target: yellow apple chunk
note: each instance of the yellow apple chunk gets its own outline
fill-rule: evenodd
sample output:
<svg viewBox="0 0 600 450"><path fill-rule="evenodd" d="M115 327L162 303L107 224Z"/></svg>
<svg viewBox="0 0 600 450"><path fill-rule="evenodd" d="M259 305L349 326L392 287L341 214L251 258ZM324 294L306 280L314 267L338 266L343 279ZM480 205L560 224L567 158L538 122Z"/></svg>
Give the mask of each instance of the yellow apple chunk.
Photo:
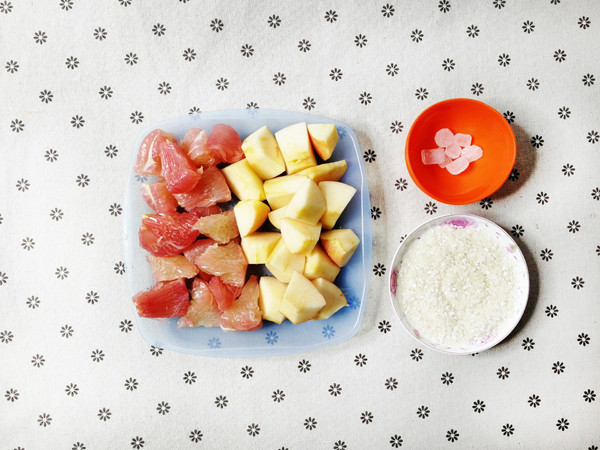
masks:
<svg viewBox="0 0 600 450"><path fill-rule="evenodd" d="M266 220L270 209L266 204L254 199L244 200L237 203L233 209L235 216L240 236L243 237L257 230Z"/></svg>
<svg viewBox="0 0 600 450"><path fill-rule="evenodd" d="M310 253L319 240L321 229L321 224L314 225L293 219L287 218L283 218L281 221L281 237L289 251L292 253L306 255Z"/></svg>
<svg viewBox="0 0 600 450"><path fill-rule="evenodd" d="M319 312L315 318L315 320L322 320L327 319L330 317L342 308L348 305L346 297L336 285L329 281L322 278L318 278L312 281L312 283L323 296L325 298L326 304Z"/></svg>
<svg viewBox="0 0 600 450"><path fill-rule="evenodd" d="M340 267L345 266L353 255L359 244L360 240L351 229L337 229L321 233L321 243L330 258Z"/></svg>
<svg viewBox="0 0 600 450"><path fill-rule="evenodd" d="M288 204L296 191L297 191L308 177L296 175L291 175L287 176L283 176L264 181L264 191L268 202L272 210L278 209Z"/></svg>
<svg viewBox="0 0 600 450"><path fill-rule="evenodd" d="M293 273L296 271L302 273L304 269L305 261L305 256L291 253L287 248L284 242L280 238L275 247L269 255L265 264L268 270L280 281L284 283L289 283Z"/></svg>
<svg viewBox="0 0 600 450"><path fill-rule="evenodd" d="M245 158L226 167L221 170L230 188L237 197L241 200L245 200L254 199L260 201L266 200L265 194L263 188L263 182L253 170L249 164L247 159Z"/></svg>
<svg viewBox="0 0 600 450"><path fill-rule="evenodd" d="M294 324L298 324L313 319L326 304L325 298L312 283L299 272L294 272L292 275L283 298L280 308L280 312Z"/></svg>
<svg viewBox="0 0 600 450"><path fill-rule="evenodd" d="M281 282L274 277L262 276L259 282L259 294L258 305L262 312L263 319L280 324L285 320L285 316L280 312L280 308L287 286L287 284Z"/></svg>
<svg viewBox="0 0 600 450"><path fill-rule="evenodd" d="M280 229L281 229L281 219L285 217L285 206L278 209L272 211L268 214L268 218L271 223L275 228Z"/></svg>
<svg viewBox="0 0 600 450"><path fill-rule="evenodd" d="M308 167L316 166L317 164L310 141L307 129L306 123L302 122L287 127L275 133L275 136L285 163L287 174L293 174Z"/></svg>
<svg viewBox="0 0 600 450"><path fill-rule="evenodd" d="M356 192L355 188L349 185L340 182L332 181L324 181L318 184L324 196L326 204L326 211L320 219L324 229L332 229L340 216Z"/></svg>
<svg viewBox="0 0 600 450"><path fill-rule="evenodd" d="M347 169L347 164L345 160L337 161L328 163L320 164L316 166L305 169L297 173L297 175L304 175L311 179L317 184L323 181L339 181L345 173Z"/></svg>
<svg viewBox="0 0 600 450"><path fill-rule="evenodd" d="M333 283L340 270L338 266L327 254L321 245L317 243L311 252L307 255L304 272L305 277L311 280L321 278L325 279Z"/></svg>
<svg viewBox="0 0 600 450"><path fill-rule="evenodd" d="M293 196L286 208L285 217L299 220L311 224L316 224L326 210L326 203L322 192L313 180L306 179L302 185Z"/></svg>
<svg viewBox="0 0 600 450"><path fill-rule="evenodd" d="M310 139L315 150L323 160L328 160L331 156L339 139L336 127L334 124L309 124L307 127Z"/></svg>
<svg viewBox="0 0 600 450"><path fill-rule="evenodd" d="M263 180L269 179L281 174L285 171L285 163L276 140L274 136L267 126L264 126L257 130L244 140L241 147L250 165L257 175Z"/></svg>
<svg viewBox="0 0 600 450"><path fill-rule="evenodd" d="M281 234L276 232L255 232L250 234L249 234L241 239L241 246L248 264L265 264L269 256L274 249L281 237Z"/></svg>

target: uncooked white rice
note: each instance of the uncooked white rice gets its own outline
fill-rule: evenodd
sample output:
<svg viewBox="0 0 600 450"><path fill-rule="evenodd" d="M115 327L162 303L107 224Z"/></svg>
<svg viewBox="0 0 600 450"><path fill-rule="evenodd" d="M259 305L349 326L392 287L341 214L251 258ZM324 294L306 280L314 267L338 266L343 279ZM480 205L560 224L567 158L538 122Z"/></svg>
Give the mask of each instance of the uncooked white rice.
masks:
<svg viewBox="0 0 600 450"><path fill-rule="evenodd" d="M517 285L514 258L489 232L476 228L464 228L451 225L445 225L430 229L412 243L404 256L397 279L399 305L411 326L433 344L455 346L484 342L514 311Z"/></svg>

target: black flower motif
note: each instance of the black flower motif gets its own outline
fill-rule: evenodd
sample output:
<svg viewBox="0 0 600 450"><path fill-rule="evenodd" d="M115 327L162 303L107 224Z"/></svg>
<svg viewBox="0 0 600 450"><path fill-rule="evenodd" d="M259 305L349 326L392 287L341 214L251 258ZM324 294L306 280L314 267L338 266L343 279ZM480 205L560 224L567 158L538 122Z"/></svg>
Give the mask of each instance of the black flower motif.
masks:
<svg viewBox="0 0 600 450"><path fill-rule="evenodd" d="M428 96L429 95L428 91L424 88L418 88L415 93L416 98L419 100L425 100Z"/></svg>
<svg viewBox="0 0 600 450"><path fill-rule="evenodd" d="M414 42L418 43L422 41L424 37L424 32L423 34L422 30L416 29L411 32L411 40Z"/></svg>
<svg viewBox="0 0 600 450"><path fill-rule="evenodd" d="M366 411L361 414L361 422L364 424L370 424L373 420L374 417L372 413L368 411Z"/></svg>
<svg viewBox="0 0 600 450"><path fill-rule="evenodd" d="M102 362L105 356L104 352L101 350L97 349L93 351L92 352L90 356L94 362Z"/></svg>
<svg viewBox="0 0 600 450"><path fill-rule="evenodd" d="M372 207L371 210L371 218L374 220L376 220L380 218L381 216L381 209L377 207Z"/></svg>
<svg viewBox="0 0 600 450"><path fill-rule="evenodd" d="M203 436L202 432L199 430L195 429L191 431L189 437L192 442L196 443L201 441Z"/></svg>
<svg viewBox="0 0 600 450"><path fill-rule="evenodd" d="M248 379L252 377L253 377L254 373L253 367L245 366L241 368L241 374L243 378Z"/></svg>
<svg viewBox="0 0 600 450"><path fill-rule="evenodd" d="M84 233L81 238L82 244L88 246L89 246L94 243L95 237L90 233Z"/></svg>
<svg viewBox="0 0 600 450"><path fill-rule="evenodd" d="M99 27L95 29L93 34L95 39L101 41L107 38L107 33L106 29L102 28L103 27Z"/></svg>
<svg viewBox="0 0 600 450"><path fill-rule="evenodd" d="M486 198L482 199L479 203L482 209L487 210L493 207L493 200L489 197Z"/></svg>
<svg viewBox="0 0 600 450"><path fill-rule="evenodd" d="M71 124L73 127L78 129L83 127L85 122L84 118L83 117L79 115L74 115L71 120Z"/></svg>
<svg viewBox="0 0 600 450"><path fill-rule="evenodd" d="M441 380L444 385L449 385L453 383L454 381L454 377L452 373L446 372L442 374L441 379Z"/></svg>
<svg viewBox="0 0 600 450"><path fill-rule="evenodd" d="M538 193L536 197L536 199L537 203L542 205L546 204L549 200L549 198L548 194L542 191L543 192Z"/></svg>
<svg viewBox="0 0 600 450"><path fill-rule="evenodd" d="M306 53L306 52L310 51L311 45L311 44L308 40L304 39L303 39L299 41L298 45L298 49L302 52Z"/></svg>
<svg viewBox="0 0 600 450"><path fill-rule="evenodd" d="M569 108L565 106L559 108L558 113L559 118L565 120L569 118L571 114L571 112Z"/></svg>
<svg viewBox="0 0 600 450"><path fill-rule="evenodd" d="M163 348L152 345L150 348L150 353L154 356L158 357L162 355L163 351Z"/></svg>
<svg viewBox="0 0 600 450"><path fill-rule="evenodd" d="M600 133L596 132L598 131L591 130L587 135L587 139L589 143L593 144L597 143L600 139Z"/></svg>
<svg viewBox="0 0 600 450"><path fill-rule="evenodd" d="M132 66L138 63L138 58L137 54L130 52L125 55L124 59L126 63L127 64L131 66Z"/></svg>
<svg viewBox="0 0 600 450"><path fill-rule="evenodd" d="M471 92L475 95L478 96L482 95L484 90L484 86L482 84L478 83L474 83L471 88Z"/></svg>
<svg viewBox="0 0 600 450"><path fill-rule="evenodd" d="M133 438L131 442L131 446L135 449L138 450L144 447L145 442L142 437L137 436Z"/></svg>
<svg viewBox="0 0 600 450"><path fill-rule="evenodd" d="M342 390L342 388L339 384L335 383L334 383L329 386L329 392L332 396L336 397L341 394Z"/></svg>
<svg viewBox="0 0 600 450"><path fill-rule="evenodd" d="M21 243L22 248L27 251L29 251L33 249L35 245L35 243L33 239L28 237L24 239L23 239Z"/></svg>
<svg viewBox="0 0 600 450"><path fill-rule="evenodd" d="M394 391L398 386L398 382L396 378L391 377L385 380L385 386L387 390Z"/></svg>
<svg viewBox="0 0 600 450"><path fill-rule="evenodd" d="M280 72L277 72L277 73L273 75L273 81L276 85L280 86L286 83L286 78L284 74Z"/></svg>
<svg viewBox="0 0 600 450"><path fill-rule="evenodd" d="M482 400L476 400L475 402L474 400L472 407L475 413L482 413L485 409L486 405L485 404Z"/></svg>
<svg viewBox="0 0 600 450"><path fill-rule="evenodd" d="M588 334L586 333L582 333L578 335L577 340L578 344L585 347L585 346L589 345L590 342L590 338Z"/></svg>
<svg viewBox="0 0 600 450"><path fill-rule="evenodd" d="M332 81L338 81L342 78L343 74L341 70L337 68L335 68L330 71L329 75Z"/></svg>
<svg viewBox="0 0 600 450"><path fill-rule="evenodd" d="M61 336L68 339L70 337L73 335L74 329L69 325L65 325L61 327L60 332Z"/></svg>
<svg viewBox="0 0 600 450"><path fill-rule="evenodd" d="M33 38L36 43L41 45L45 43L46 42L48 37L46 33L42 31L37 31L39 32L35 32Z"/></svg>
<svg viewBox="0 0 600 450"><path fill-rule="evenodd" d="M585 30L586 29L590 27L591 23L591 22L590 18L586 16L583 16L578 19L578 25L580 28Z"/></svg>
<svg viewBox="0 0 600 450"><path fill-rule="evenodd" d="M585 282L584 279L578 276L577 276L572 279L571 284L573 288L578 290L584 287Z"/></svg>
<svg viewBox="0 0 600 450"><path fill-rule="evenodd" d="M394 15L395 10L393 6L389 4L387 4L383 6L381 12L382 13L384 17L388 18Z"/></svg>
<svg viewBox="0 0 600 450"><path fill-rule="evenodd" d="M402 178L395 180L395 186L397 190L403 191L407 189L408 185L407 180L403 178Z"/></svg>
<svg viewBox="0 0 600 450"><path fill-rule="evenodd" d="M546 248L540 252L540 256L542 260L547 261L551 260L553 256L553 254L552 250Z"/></svg>
<svg viewBox="0 0 600 450"><path fill-rule="evenodd" d="M31 362L33 366L38 368L43 366L45 364L45 360L43 356L44 355L35 354L37 355L33 356ZM2 339L2 342L10 342L12 339L12 332L10 335L10 339Z"/></svg>
<svg viewBox="0 0 600 450"><path fill-rule="evenodd" d="M438 4L438 6L439 10L443 13L447 13L450 9L451 8L450 1L448 0L440 0Z"/></svg>
<svg viewBox="0 0 600 450"><path fill-rule="evenodd" d="M74 70L74 69L78 68L79 64L79 59L73 56L71 56L66 59L65 64L66 65L68 69Z"/></svg>
<svg viewBox="0 0 600 450"><path fill-rule="evenodd" d="M68 277L69 273L69 272L67 268L63 266L60 266L56 269L55 274L55 275L57 278L62 280Z"/></svg>
<svg viewBox="0 0 600 450"><path fill-rule="evenodd" d="M36 296L30 296L29 298L28 296L26 303L28 307L32 309L36 309L40 305L40 301L38 297Z"/></svg>
<svg viewBox="0 0 600 450"><path fill-rule="evenodd" d="M429 415L430 413L430 409L426 406L420 406L417 410L416 414L417 414L418 417L422 419L426 419Z"/></svg>
<svg viewBox="0 0 600 450"><path fill-rule="evenodd" d="M338 15L336 11L332 10L328 10L325 14L324 17L327 22L332 23L336 22L338 18Z"/></svg>
<svg viewBox="0 0 600 450"><path fill-rule="evenodd" d="M553 56L554 56L555 61L560 63L561 62L565 61L567 55L566 52L560 49L559 49L555 51Z"/></svg>
<svg viewBox="0 0 600 450"><path fill-rule="evenodd" d="M503 113L504 118L506 119L509 124L514 123L515 119L515 117L514 113L510 111L505 111L507 112Z"/></svg>
<svg viewBox="0 0 600 450"><path fill-rule="evenodd" d="M367 43L367 39L365 35L359 34L355 37L354 41L356 46L360 48L363 48Z"/></svg>
<svg viewBox="0 0 600 450"><path fill-rule="evenodd" d="M399 121L393 121L390 126L392 133L397 134L401 133L403 131L404 125Z"/></svg>
<svg viewBox="0 0 600 450"><path fill-rule="evenodd" d="M510 437L513 433L514 435L514 430L515 430L513 425L506 423L502 428L502 434L507 437Z"/></svg>
<svg viewBox="0 0 600 450"><path fill-rule="evenodd" d="M361 367L365 366L368 360L366 356L360 353L359 354L355 356L354 361L356 366Z"/></svg>
<svg viewBox="0 0 600 450"><path fill-rule="evenodd" d="M73 383L69 383L71 384L66 385L65 390L66 394L71 397L78 395L79 391L79 389L77 385Z"/></svg>
<svg viewBox="0 0 600 450"><path fill-rule="evenodd" d="M307 360L301 359L303 360L299 361L298 366L297 366L300 372L305 373L311 370L311 363Z"/></svg>
<svg viewBox="0 0 600 450"><path fill-rule="evenodd" d="M9 61L7 61L5 67L7 72L9 73L13 73L17 72L19 68L19 63L18 65L17 61L11 60Z"/></svg>
<svg viewBox="0 0 600 450"><path fill-rule="evenodd" d="M511 233L513 237L518 238L522 237L524 234L524 228L521 226L517 224L511 228Z"/></svg>
<svg viewBox="0 0 600 450"><path fill-rule="evenodd" d="M136 379L132 378L129 378L125 380L124 387L129 391L133 391L137 389L138 387L138 383Z"/></svg>
<svg viewBox="0 0 600 450"><path fill-rule="evenodd" d="M39 97L41 101L42 102L47 104L53 100L53 95L51 91L47 90L43 90L42 92L41 90Z"/></svg>
<svg viewBox="0 0 600 450"><path fill-rule="evenodd" d="M590 403L596 400L596 395L594 391L590 389L587 389L583 394L584 401Z"/></svg>
<svg viewBox="0 0 600 450"><path fill-rule="evenodd" d="M588 87L592 86L595 82L595 76L589 73L585 75L584 75L582 79L583 84Z"/></svg>
<svg viewBox="0 0 600 450"><path fill-rule="evenodd" d="M382 276L385 274L386 270L385 266L384 265L380 263L376 263L373 268L373 271L376 276Z"/></svg>
<svg viewBox="0 0 600 450"><path fill-rule="evenodd" d="M125 266L123 262L120 261L116 263L113 268L114 270L117 274L121 275L125 273Z"/></svg>
<svg viewBox="0 0 600 450"><path fill-rule="evenodd" d="M457 439L458 441L459 434L456 430L452 429L451 429L447 431L446 436L447 440L450 442L455 442Z"/></svg>
<svg viewBox="0 0 600 450"><path fill-rule="evenodd" d="M6 330L2 332L0 332L0 342L4 343L8 343L12 341L14 337L13 333L10 331Z"/></svg>
<svg viewBox="0 0 600 450"><path fill-rule="evenodd" d="M284 400L285 396L285 393L282 391L278 389L274 391L273 392L271 396L274 402L280 403L280 402Z"/></svg>
<svg viewBox="0 0 600 450"><path fill-rule="evenodd" d="M212 20L211 19L210 26L211 30L217 33L218 33L223 30L224 26L223 20L216 18Z"/></svg>
<svg viewBox="0 0 600 450"><path fill-rule="evenodd" d="M393 77L394 76L398 74L399 70L399 69L398 65L394 63L391 63L386 66L386 72L388 75Z"/></svg>
<svg viewBox="0 0 600 450"><path fill-rule="evenodd" d="M502 380L504 380L508 378L510 374L510 373L509 369L503 366L497 370L497 376Z"/></svg>
<svg viewBox="0 0 600 450"><path fill-rule="evenodd" d="M279 27L281 24L281 20L279 16L275 15L270 15L267 21L270 27L275 28Z"/></svg>
<svg viewBox="0 0 600 450"><path fill-rule="evenodd" d="M372 98L371 94L367 92L364 92L359 95L359 100L362 105L367 105L371 103L372 102Z"/></svg>
<svg viewBox="0 0 600 450"><path fill-rule="evenodd" d="M85 298L88 303L93 305L94 304L98 302L99 298L99 296L97 292L91 291L87 293Z"/></svg>
<svg viewBox="0 0 600 450"><path fill-rule="evenodd" d="M52 421L52 419L50 415L46 413L42 413L44 414L39 415L37 421L39 425L45 427L50 425Z"/></svg>
<svg viewBox="0 0 600 450"><path fill-rule="evenodd" d="M246 105L246 109L254 110L259 108L258 104L255 102L250 102Z"/></svg>
<svg viewBox="0 0 600 450"><path fill-rule="evenodd" d="M163 25L159 23L157 23L152 27L152 31L155 36L160 37L164 35L166 31L166 27Z"/></svg>
<svg viewBox="0 0 600 450"><path fill-rule="evenodd" d="M247 44L243 44L241 48L241 52L244 57L251 57L254 53L254 49L251 45ZM195 53L194 56L195 58Z"/></svg>
<svg viewBox="0 0 600 450"><path fill-rule="evenodd" d="M121 215L122 211L122 206L116 203L114 203L109 206L109 211L110 215L115 216L115 217Z"/></svg>
<svg viewBox="0 0 600 450"><path fill-rule="evenodd" d="M538 395L532 394L534 395L529 396L528 401L529 406L535 408L536 408L540 405L541 401L540 397Z"/></svg>
<svg viewBox="0 0 600 450"><path fill-rule="evenodd" d="M455 68L455 64L454 60L448 58L442 61L442 68L446 71L450 72L451 71Z"/></svg>
<svg viewBox="0 0 600 450"><path fill-rule="evenodd" d="M126 333L130 332L133 328L133 324L130 320L126 319L124 320L122 320L119 325L119 329L123 332Z"/></svg>
<svg viewBox="0 0 600 450"><path fill-rule="evenodd" d="M0 272L0 286L6 284L8 281L8 277L6 273L2 272Z"/></svg>
<svg viewBox="0 0 600 450"><path fill-rule="evenodd" d="M561 431L565 431L568 429L569 425L568 419L562 418L558 420L556 424L557 428Z"/></svg>
<svg viewBox="0 0 600 450"><path fill-rule="evenodd" d="M600 200L600 187L597 187L592 190L591 195L594 200Z"/></svg>
<svg viewBox="0 0 600 450"><path fill-rule="evenodd" d="M565 176L569 177L574 174L575 170L575 167L572 165L568 163L569 164L565 164L562 168L562 172Z"/></svg>
<svg viewBox="0 0 600 450"><path fill-rule="evenodd" d="M417 362L421 360L423 357L423 351L420 349L416 348L416 349L411 350L410 355L411 359Z"/></svg>
<svg viewBox="0 0 600 450"><path fill-rule="evenodd" d="M427 214L432 215L436 213L438 208L436 203L434 202L429 202L425 205L424 209Z"/></svg>
<svg viewBox="0 0 600 450"><path fill-rule="evenodd" d="M105 408L100 408L98 414L99 420L106 422L108 420L110 420L112 414L109 409Z"/></svg>
<svg viewBox="0 0 600 450"><path fill-rule="evenodd" d="M142 113L138 111L134 111L130 116L130 121L131 119L132 123L137 124L141 123L143 121L144 117Z"/></svg>
<svg viewBox="0 0 600 450"><path fill-rule="evenodd" d="M538 79L534 78L532 78L527 81L527 85L528 89L532 91L536 91L539 87L540 84Z"/></svg>
<svg viewBox="0 0 600 450"><path fill-rule="evenodd" d="M498 9L502 9L506 4L506 0L494 0L493 5L494 3L494 7Z"/></svg>
<svg viewBox="0 0 600 450"><path fill-rule="evenodd" d="M90 178L86 175L84 174L82 174L78 176L77 175L76 182L79 187L86 187L88 186L90 182Z"/></svg>
<svg viewBox="0 0 600 450"><path fill-rule="evenodd" d="M377 156L375 152L371 149L366 149L368 150L364 152L363 156L365 160L365 161L370 163L375 161Z"/></svg>
<svg viewBox="0 0 600 450"><path fill-rule="evenodd" d="M558 309L557 307L553 305L548 305L550 306L546 307L545 312L548 317L552 318L556 317L558 313Z"/></svg>
<svg viewBox="0 0 600 450"><path fill-rule="evenodd" d="M30 188L30 184L28 180L22 178L17 181L16 186L17 190L21 192L25 192L26 191Z"/></svg>
<svg viewBox="0 0 600 450"><path fill-rule="evenodd" d="M570 221L567 227L568 231L572 233L575 233L579 231L580 229L580 224L578 221L574 220L573 220L571 221Z"/></svg>
<svg viewBox="0 0 600 450"><path fill-rule="evenodd" d="M557 361L552 365L552 369L554 373L559 375L563 373L566 367L565 366L563 362Z"/></svg>
<svg viewBox="0 0 600 450"><path fill-rule="evenodd" d="M528 20L524 22L523 23L522 28L525 33L529 34L533 32L535 28L535 24L532 21Z"/></svg>
<svg viewBox="0 0 600 450"><path fill-rule="evenodd" d="M169 404L166 402L162 401L158 403L156 408L157 412L161 415L165 415L169 413L171 408Z"/></svg>
<svg viewBox="0 0 600 450"><path fill-rule="evenodd" d="M509 65L511 60L510 56L508 54L504 53L500 55L499 54L498 61L499 65L503 67L505 67Z"/></svg>
<svg viewBox="0 0 600 450"><path fill-rule="evenodd" d="M10 389L6 391L5 396L6 400L10 402L14 402L14 401L18 400L19 395L20 395L18 391L12 388L10 388Z"/></svg>
<svg viewBox="0 0 600 450"><path fill-rule="evenodd" d="M11 121L10 127L13 132L19 133L24 130L25 125L23 121L19 119L15 119Z"/></svg>
<svg viewBox="0 0 600 450"><path fill-rule="evenodd" d="M315 108L316 102L314 98L310 97L306 97L303 101L303 105L304 109L311 110Z"/></svg>
<svg viewBox="0 0 600 450"><path fill-rule="evenodd" d="M535 344L535 343L531 338L527 337L522 342L522 346L524 350L530 351L534 348Z"/></svg>
<svg viewBox="0 0 600 450"><path fill-rule="evenodd" d="M401 447L403 443L403 439L398 435L392 435L390 439L390 444L393 448L397 448Z"/></svg>
<svg viewBox="0 0 600 450"><path fill-rule="evenodd" d="M333 450L346 450L347 448L347 446L344 441L339 440L334 443ZM279 450L288 450L283 448Z"/></svg>
<svg viewBox="0 0 600 450"><path fill-rule="evenodd" d="M184 374L183 379L185 383L190 385L196 382L197 377L195 373L196 372L189 371ZM246 377L244 378L248 378L250 377ZM243 371L242 374L243 376Z"/></svg>
<svg viewBox="0 0 600 450"><path fill-rule="evenodd" d="M253 437L257 436L260 432L260 428L258 424L253 423L250 425L248 425L247 429L247 433L252 437Z"/></svg>
<svg viewBox="0 0 600 450"><path fill-rule="evenodd" d="M72 449L70 450L85 450L88 448L84 446L86 445L85 444L78 441L79 442L74 443Z"/></svg>
<svg viewBox="0 0 600 450"><path fill-rule="evenodd" d="M468 25L466 32L469 37L474 38L478 36L480 31L477 25L471 25L469 27Z"/></svg>
<svg viewBox="0 0 600 450"><path fill-rule="evenodd" d="M228 401L228 399L224 396L220 395L215 398L215 404L218 408L222 409L226 407L227 407Z"/></svg>
<svg viewBox="0 0 600 450"><path fill-rule="evenodd" d="M1 2L0 3L0 13L9 14L12 10L13 6L12 3L6 0Z"/></svg>
<svg viewBox="0 0 600 450"><path fill-rule="evenodd" d="M71 0L60 0L59 4L60 4L62 10L69 11L73 6L73 1Z"/></svg>

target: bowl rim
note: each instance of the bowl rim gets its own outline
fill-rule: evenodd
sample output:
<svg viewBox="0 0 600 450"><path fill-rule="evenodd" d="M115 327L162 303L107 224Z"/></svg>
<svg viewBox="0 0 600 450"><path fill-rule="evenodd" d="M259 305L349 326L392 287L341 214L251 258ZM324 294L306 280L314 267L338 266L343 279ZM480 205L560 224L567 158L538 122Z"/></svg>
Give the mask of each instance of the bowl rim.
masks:
<svg viewBox="0 0 600 450"><path fill-rule="evenodd" d="M411 178L421 191L432 198L445 204L460 205L475 203L491 195L499 189L506 181L515 165L517 149L516 138L514 132L502 114L490 105L481 101L469 98L459 97L439 101L428 107L419 114L412 123L405 142L405 163ZM503 122L511 137L511 161L510 168L504 177L500 177L496 183L489 185L489 188L485 190L485 195L454 202L450 201L432 193L422 185L420 181L413 171L409 156L409 144L414 131L415 124L423 118L431 110L447 103L453 103L459 101L466 101L472 103L489 110Z"/></svg>
<svg viewBox="0 0 600 450"><path fill-rule="evenodd" d="M529 300L530 286L530 277L527 262L520 248L511 236L504 229L494 222L486 218L474 214L462 213L452 213L429 219L412 230L398 246L391 261L387 289L392 306L397 317L406 332L421 344L432 350L449 355L468 355L485 351L490 349L504 341L516 328L523 316ZM442 222L451 218L469 218L482 221L488 223L501 234L510 239L514 244L517 252L524 262L525 284L525 289L526 295L521 308L515 316L514 325L510 326L505 333L490 341L476 351L452 351L436 348L415 335L409 328L401 316L395 297L391 290L392 278L399 254L406 244L411 238L433 222Z"/></svg>

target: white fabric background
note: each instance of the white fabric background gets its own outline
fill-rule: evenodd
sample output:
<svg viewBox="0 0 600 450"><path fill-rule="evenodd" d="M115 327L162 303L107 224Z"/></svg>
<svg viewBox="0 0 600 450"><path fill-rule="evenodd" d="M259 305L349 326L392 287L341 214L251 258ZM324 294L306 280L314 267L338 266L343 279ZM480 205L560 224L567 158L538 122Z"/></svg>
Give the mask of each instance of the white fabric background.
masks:
<svg viewBox="0 0 600 450"><path fill-rule="evenodd" d="M599 190L600 144L593 133L600 133L600 4L593 0L390 1L394 14L384 16L384 2L254 2L105 0L4 1L0 1L0 396L0 449L133 448L138 436L146 448L390 448L394 442L408 448L499 448L597 448L600 443L600 336L598 332L600 249ZM121 272L123 190L134 136L147 124L200 109L244 108L253 101L261 108L303 110L307 96L316 102L313 112L347 122L358 134L364 151L376 154L366 162L374 211L374 264L387 268L400 239L433 214L468 212L481 215L520 235L517 240L529 263L533 284L529 307L516 332L504 343L482 355L449 357L422 348L400 327L386 293L386 276L373 273L365 317L359 335L346 343L313 352L266 359L213 359L166 352L157 355L134 329L124 332L134 313ZM403 159L405 136L418 113L437 101L458 96L479 98L503 113L512 111L518 144L517 175L493 195L491 209L480 203L459 207L434 203L410 181ZM272 79L277 72L285 73L286 83L278 87ZM195 49L195 59L187 62L182 55L187 48ZM310 50L302 53L297 46L302 39L310 41ZM129 52L137 54L137 63L129 66L124 59ZM228 80L228 88L220 91L215 84L220 77ZM86 121L80 129L70 123L77 114ZM156 23L166 27L163 37L152 34ZM113 96L103 100L98 91L110 86ZM328 393L333 382L342 386L338 397ZM171 406L167 415L157 413L160 401ZM559 49L566 52L566 60L558 63L553 54ZM46 33L46 43L35 43L34 32ZM344 74L337 82L328 75L336 67ZM39 100L43 90L52 91L51 103ZM364 48L354 44L359 33L368 38ZM280 403L271 398L277 388L286 394ZM252 367L253 376L246 379L240 374L244 366ZM108 33L102 41L93 36L99 26ZM240 53L246 43L255 50L249 58ZM441 67L447 57L456 64L450 72ZM129 377L139 384L132 392L124 387ZM225 24L219 32L211 30L213 18ZM385 72L389 63L399 66L395 77ZM81 243L85 232L95 237L91 246ZM571 286L575 276L585 280L581 290ZM65 280L55 276L60 266L69 269ZM542 399L535 409L527 401L532 394ZM50 148L59 154L52 163L44 156ZM410 39L414 29L424 34L420 43ZM477 82L485 88L478 97L470 89ZM189 438L193 429L203 433L199 443ZM280 17L280 27L268 26L271 15ZM372 95L366 106L358 100L363 91ZM170 83L170 94L158 93L162 82ZM228 398L224 409L215 404L217 395ZM530 143L534 135L544 138L539 149ZM68 57L77 57L78 68L67 68ZM195 372L195 383L184 383L186 372ZM307 418L316 418L316 429L305 429ZM87 187L77 185L80 174L90 178ZM44 355L41 368L31 363L35 355ZM530 34L522 29L525 20L536 25ZM559 108L569 107L570 117L561 120ZM511 61L505 68L497 62L502 53ZM119 150L111 158L104 153L110 144ZM135 111L144 114L142 123L131 122ZM549 262L540 257L544 248L553 251ZM27 306L32 295L40 300L37 309ZM337 12L334 23L324 19L328 10ZM77 395L69 396L64 389L76 383ZM246 430L254 423L261 429L255 437ZM456 442L446 439L450 429L459 432ZM496 374L504 366L511 374L504 380ZM481 399L486 407L474 413L473 403ZM443 373L452 373L452 384L442 384ZM306 373L297 368L303 359L311 364ZM10 124L21 120L25 127L17 133ZM540 82L536 91L527 88L532 77ZM90 291L99 294L97 303L86 301ZM362 367L354 362L359 353L368 359ZM430 411L425 419L416 414L422 405ZM466 34L470 25L478 26L476 38ZM50 217L56 207L63 212L60 221ZM73 329L68 339L60 334L64 325ZM566 367L559 375L552 370L557 361ZM108 421L98 417L104 407L111 412ZM52 419L46 427L38 421L44 413ZM562 173L567 163L576 169L571 176ZM28 237L36 244L28 251L22 244ZM414 349L422 350L422 360L410 358ZM105 356L97 363L91 357L97 349ZM385 388L389 378L397 380L397 389ZM427 89L427 98L418 100L416 90ZM402 131L394 134L390 126L401 121ZM535 343L530 351L522 344L527 337ZM551 304L559 310L555 317L547 315ZM536 199L541 192L550 198L545 204ZM572 220L580 224L576 232L568 231ZM369 424L360 419L367 411L373 418ZM18 190L22 179L29 183L28 190ZM562 418L569 421L564 431L557 424ZM593 75L594 84L582 82L587 74Z"/></svg>

